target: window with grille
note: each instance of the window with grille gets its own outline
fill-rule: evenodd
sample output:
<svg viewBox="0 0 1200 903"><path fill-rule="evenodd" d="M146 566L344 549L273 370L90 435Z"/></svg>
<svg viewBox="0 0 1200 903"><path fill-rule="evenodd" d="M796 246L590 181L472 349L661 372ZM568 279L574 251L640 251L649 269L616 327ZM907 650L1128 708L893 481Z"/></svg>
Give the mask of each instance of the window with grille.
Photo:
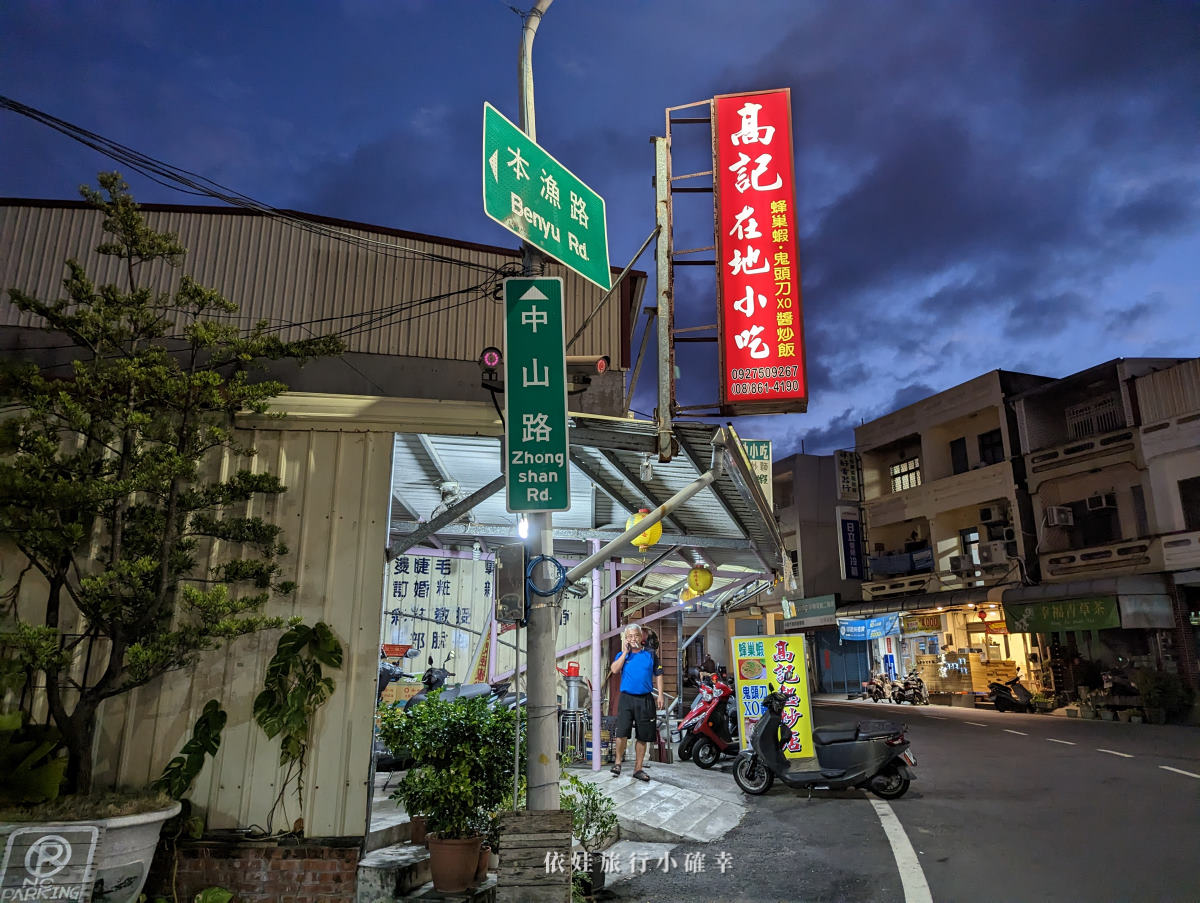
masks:
<svg viewBox="0 0 1200 903"><path fill-rule="evenodd" d="M920 457L913 457L889 468L889 473L892 492L897 492L916 487L921 485Z"/></svg>
<svg viewBox="0 0 1200 903"><path fill-rule="evenodd" d="M1123 413L1118 395L1114 394L1077 404L1066 409L1065 414L1069 438L1073 440L1097 435L1117 430L1125 426Z"/></svg>

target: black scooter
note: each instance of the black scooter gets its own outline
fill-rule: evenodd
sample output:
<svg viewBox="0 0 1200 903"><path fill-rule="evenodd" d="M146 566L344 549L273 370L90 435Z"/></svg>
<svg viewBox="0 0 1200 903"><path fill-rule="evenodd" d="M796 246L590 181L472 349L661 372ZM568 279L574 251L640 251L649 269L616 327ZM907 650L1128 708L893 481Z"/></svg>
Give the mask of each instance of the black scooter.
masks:
<svg viewBox="0 0 1200 903"><path fill-rule="evenodd" d="M1019 672L1015 678L1005 682L993 681L988 684L989 695L997 711L1004 712L1017 712L1028 713L1033 711L1032 694L1020 682Z"/></svg>
<svg viewBox="0 0 1200 903"><path fill-rule="evenodd" d="M904 725L883 721L868 721L813 729L813 735L818 767L793 769L782 749L793 733L782 721L783 710L793 698L769 686L770 692L763 703L767 713L755 726L752 733L752 749L740 753L734 765L734 779L746 794L759 795L767 792L777 778L790 787L829 790L864 788L884 799L897 799L906 793L914 776L910 768L916 764L915 756L910 752Z"/></svg>

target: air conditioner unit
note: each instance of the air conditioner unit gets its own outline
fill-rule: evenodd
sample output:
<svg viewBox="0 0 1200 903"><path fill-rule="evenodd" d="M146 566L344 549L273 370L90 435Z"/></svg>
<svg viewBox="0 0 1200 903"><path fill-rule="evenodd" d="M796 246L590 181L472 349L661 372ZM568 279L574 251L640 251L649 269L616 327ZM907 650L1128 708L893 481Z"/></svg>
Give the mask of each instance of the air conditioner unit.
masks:
<svg viewBox="0 0 1200 903"><path fill-rule="evenodd" d="M1015 528L1009 527L1005 527L1003 533L1003 539L1007 542L1014 542L1016 539L1016 533Z"/></svg>
<svg viewBox="0 0 1200 903"><path fill-rule="evenodd" d="M1003 541L992 541L980 543L978 551L981 564L1002 564L1006 562L1007 558L1007 544Z"/></svg>
<svg viewBox="0 0 1200 903"><path fill-rule="evenodd" d="M977 566L970 556L964 555L952 555L949 559L950 570L955 573L974 572L977 568Z"/></svg>
<svg viewBox="0 0 1200 903"><path fill-rule="evenodd" d="M1100 494L1087 498L1087 507L1088 511L1092 511L1115 508L1115 495L1111 494Z"/></svg>
<svg viewBox="0 0 1200 903"><path fill-rule="evenodd" d="M1068 507L1052 506L1046 509L1046 521L1048 526L1073 526L1074 524L1072 509Z"/></svg>

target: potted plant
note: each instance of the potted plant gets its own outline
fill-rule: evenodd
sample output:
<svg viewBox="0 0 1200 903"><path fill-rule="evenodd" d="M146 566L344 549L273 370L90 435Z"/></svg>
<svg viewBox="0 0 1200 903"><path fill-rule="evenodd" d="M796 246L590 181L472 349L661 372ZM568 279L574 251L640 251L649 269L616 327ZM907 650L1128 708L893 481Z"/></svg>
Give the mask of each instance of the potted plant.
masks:
<svg viewBox="0 0 1200 903"><path fill-rule="evenodd" d="M420 706L407 710L393 739L410 752L414 765L401 780L393 795L410 813L419 808L426 811L431 870L435 889L445 893L461 892L471 885L477 867L483 838L480 826L511 791L514 771L514 745L517 735L516 712L500 706L492 707L486 697L446 701L434 692Z"/></svg>
<svg viewBox="0 0 1200 903"><path fill-rule="evenodd" d="M49 332L66 350L67 362L6 360L0 373L0 403L7 411L0 425L0 592L13 627L0 637L1 652L23 676L19 704L24 726L49 720L56 733L49 756L63 758L61 790L73 800L55 810L37 810L24 800L6 814L13 834L12 816L91 819L120 812L105 828L97 850L97 869L109 902L136 899L145 875L130 880L127 867L117 862L121 892L114 895L103 857L122 843L116 829L133 820L138 831L153 834L179 807L155 795L115 807L94 799L110 788L94 772L101 703L145 686L226 641L285 623L261 613L268 600L295 588L280 578L281 528L247 512L248 505L286 490L276 477L251 469L252 449L238 445L232 419L243 410L263 412L284 385L250 378L249 369L265 360L340 351L337 340L285 344L262 324L246 332L230 324L237 307L184 275L171 295L156 288L171 283L165 268L180 266L186 252L174 235L151 230L119 173L100 174L100 191L85 187L81 193L102 215L106 241L97 248L112 283L96 284L76 261L68 259L63 299L41 300L11 288L5 303Z"/></svg>
<svg viewBox="0 0 1200 903"><path fill-rule="evenodd" d="M1161 725L1169 718L1177 717L1187 712L1191 707L1194 697L1192 689L1186 685L1177 673L1147 670L1140 670L1135 673L1134 682L1140 692L1147 722Z"/></svg>
<svg viewBox="0 0 1200 903"><path fill-rule="evenodd" d="M1038 712L1049 712L1053 711L1056 705L1054 696L1044 691L1034 694L1031 698L1031 702Z"/></svg>
<svg viewBox="0 0 1200 903"><path fill-rule="evenodd" d="M614 801L598 786L564 770L563 778L566 785L560 796L561 809L572 813L572 831L584 850L582 861L583 868L576 868L574 882L584 896L590 896L604 886L603 860L595 854L615 840L619 827Z"/></svg>

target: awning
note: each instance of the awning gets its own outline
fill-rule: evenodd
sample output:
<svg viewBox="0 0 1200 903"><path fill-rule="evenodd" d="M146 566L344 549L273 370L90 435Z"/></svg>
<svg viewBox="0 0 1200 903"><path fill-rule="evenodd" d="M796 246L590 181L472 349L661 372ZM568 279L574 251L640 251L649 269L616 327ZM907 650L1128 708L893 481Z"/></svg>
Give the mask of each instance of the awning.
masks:
<svg viewBox="0 0 1200 903"><path fill-rule="evenodd" d="M966 589L946 592L914 594L849 605L837 609L837 617L862 617L893 612L916 612L941 607L945 608L970 604L977 604L1000 600L995 597L998 587L972 587ZM994 596L989 598L989 591Z"/></svg>
<svg viewBox="0 0 1200 903"><path fill-rule="evenodd" d="M752 473L738 437L732 430L700 423L676 423L672 429L677 452L669 463L657 458L657 428L654 422L571 413L570 458L571 510L553 515L553 530L559 557L582 559L592 554L591 541L609 542L622 536L627 516L641 508L656 509L716 468L710 483L662 518L663 532L655 550L676 549L674 567L668 559L636 587L639 592L656 593L677 585L689 566L702 562L713 568L713 596L753 575L769 582L784 573L785 551L775 518ZM448 545L517 541L517 517L505 509L499 439L491 436L397 433L395 453L396 481L389 536L390 555L417 543ZM605 554L635 560L648 554L625 542Z"/></svg>

